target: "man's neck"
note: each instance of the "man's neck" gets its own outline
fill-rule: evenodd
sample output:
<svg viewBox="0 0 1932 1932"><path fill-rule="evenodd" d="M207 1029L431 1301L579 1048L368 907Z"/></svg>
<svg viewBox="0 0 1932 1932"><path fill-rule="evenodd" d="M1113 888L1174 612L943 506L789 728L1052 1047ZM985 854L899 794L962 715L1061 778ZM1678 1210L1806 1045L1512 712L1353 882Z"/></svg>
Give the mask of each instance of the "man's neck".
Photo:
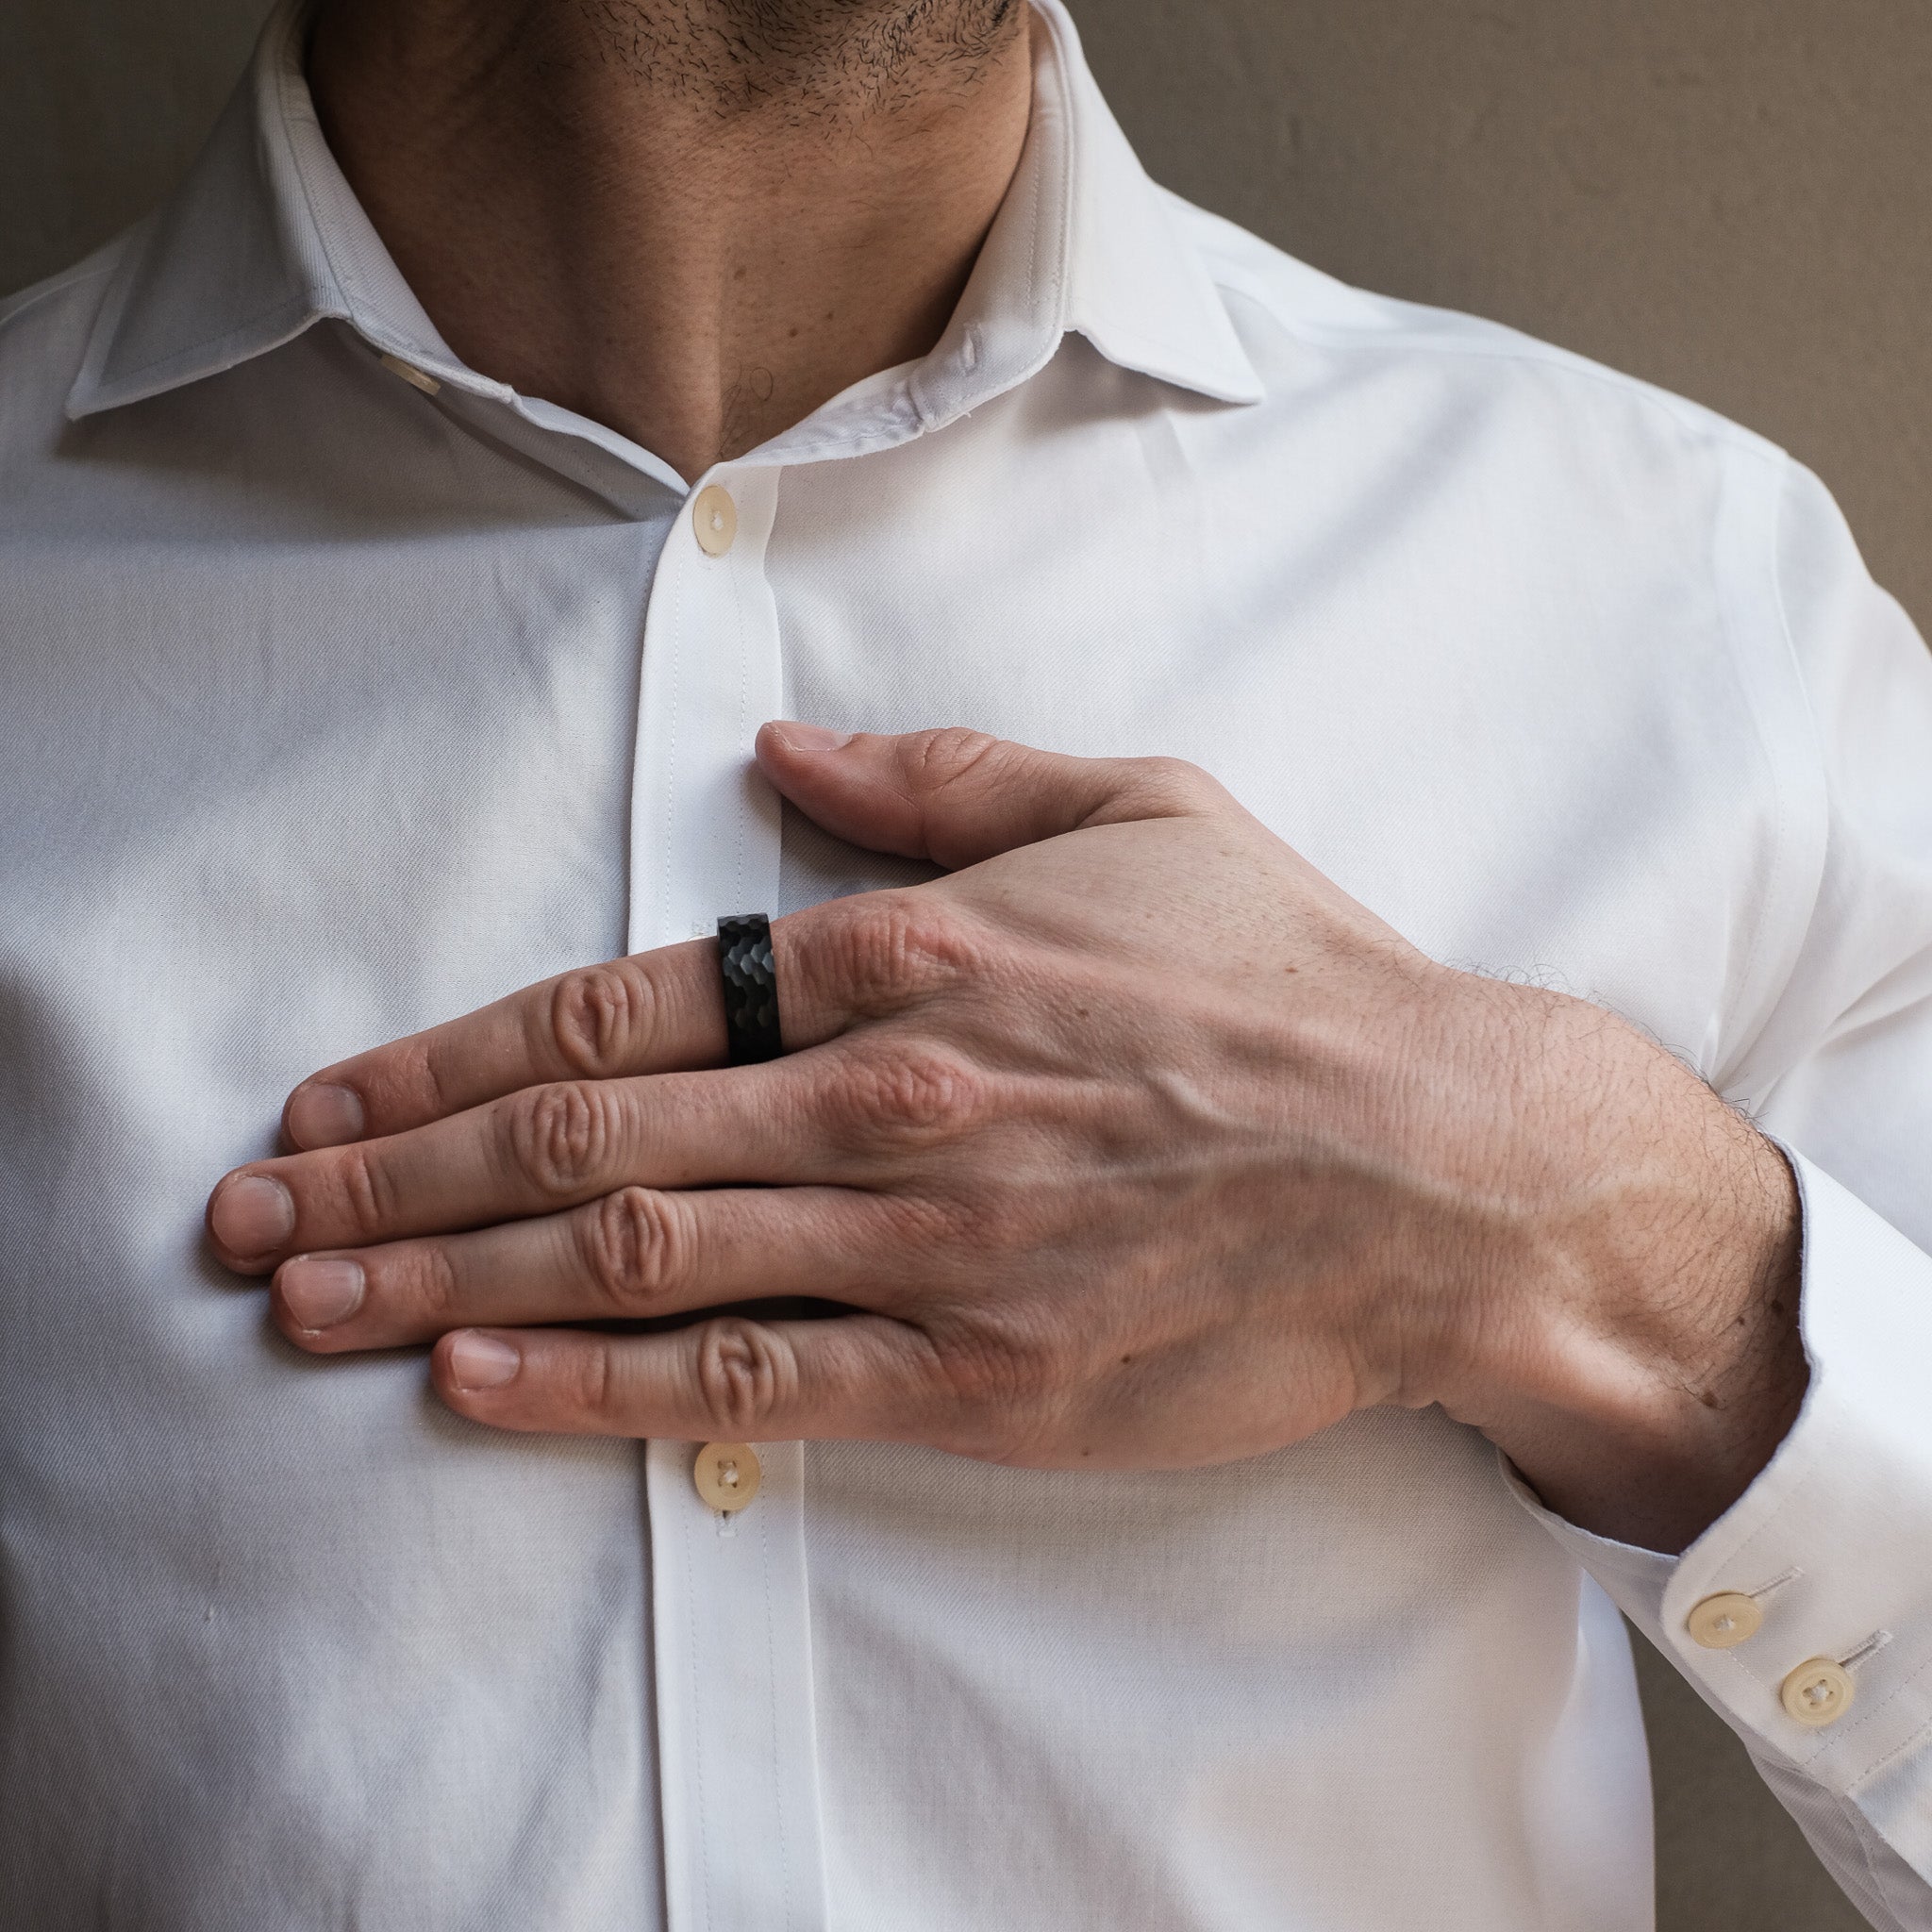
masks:
<svg viewBox="0 0 1932 1932"><path fill-rule="evenodd" d="M686 478L758 445L864 375L926 353L943 329L1019 159L1032 89L1025 0L325 0L309 51L310 82L330 145L400 270L454 352L481 373L607 424L665 458Z"/></svg>

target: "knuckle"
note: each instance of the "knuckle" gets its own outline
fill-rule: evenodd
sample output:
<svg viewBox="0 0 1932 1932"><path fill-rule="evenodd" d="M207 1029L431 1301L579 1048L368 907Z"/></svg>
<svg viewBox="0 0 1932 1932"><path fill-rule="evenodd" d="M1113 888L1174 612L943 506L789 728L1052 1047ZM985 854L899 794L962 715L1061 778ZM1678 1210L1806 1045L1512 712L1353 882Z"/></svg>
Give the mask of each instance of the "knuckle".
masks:
<svg viewBox="0 0 1932 1932"><path fill-rule="evenodd" d="M375 1238L386 1231L392 1223L394 1205L393 1191L381 1162L372 1157L366 1143L352 1143L337 1152L337 1178L342 1205L352 1228L362 1238Z"/></svg>
<svg viewBox="0 0 1932 1932"><path fill-rule="evenodd" d="M581 1191L609 1161L619 1129L614 1098L607 1085L574 1080L533 1089L515 1097L507 1110L507 1130L510 1156L518 1171L545 1196L569 1196Z"/></svg>
<svg viewBox="0 0 1932 1932"><path fill-rule="evenodd" d="M929 795L944 790L998 755L1003 741L989 733L955 725L915 734L908 740L902 754L907 780L919 791Z"/></svg>
<svg viewBox="0 0 1932 1932"><path fill-rule="evenodd" d="M457 1321L460 1298L460 1289L454 1264L445 1247L441 1243L425 1244L417 1254L409 1270L408 1290L422 1316L435 1323Z"/></svg>
<svg viewBox="0 0 1932 1932"><path fill-rule="evenodd" d="M908 1192L895 1191L879 1196L874 1204L885 1238L894 1246L906 1252L978 1257L988 1251L978 1224L980 1218L970 1204L955 1196L923 1191Z"/></svg>
<svg viewBox="0 0 1932 1932"><path fill-rule="evenodd" d="M915 890L874 893L851 902L830 935L839 975L861 1005L895 1008L936 991L976 965L979 944L964 920L932 896Z"/></svg>
<svg viewBox="0 0 1932 1932"><path fill-rule="evenodd" d="M1133 760L1138 769L1138 790L1142 805L1150 810L1176 814L1200 812L1227 800L1224 788L1202 767L1184 759L1164 755Z"/></svg>
<svg viewBox="0 0 1932 1932"><path fill-rule="evenodd" d="M572 1412L586 1418L608 1423L616 1418L622 1397L614 1353L609 1343L599 1341L571 1353L566 1381L566 1398Z"/></svg>
<svg viewBox="0 0 1932 1932"><path fill-rule="evenodd" d="M709 1425L722 1437L755 1439L761 1424L795 1400L798 1383L797 1358L789 1341L773 1326L744 1318L720 1317L703 1324L697 1333L697 1396Z"/></svg>
<svg viewBox="0 0 1932 1932"><path fill-rule="evenodd" d="M942 1141L969 1133L986 1113L988 1105L983 1075L961 1060L941 1051L914 1049L893 1058L870 1058L855 1062L844 1075L843 1109L848 1124L863 1137L882 1136L892 1141Z"/></svg>
<svg viewBox="0 0 1932 1932"><path fill-rule="evenodd" d="M550 1034L564 1063L579 1075L599 1078L625 1071L647 1051L657 1020L657 991L648 974L632 960L619 960L574 971L562 976L552 990L547 1016Z"/></svg>
<svg viewBox="0 0 1932 1932"><path fill-rule="evenodd" d="M432 1031L408 1043L408 1049L401 1058L400 1079L404 1091L412 1097L427 1118L441 1117L458 1109L453 1085L444 1069L441 1039Z"/></svg>
<svg viewBox="0 0 1932 1932"><path fill-rule="evenodd" d="M945 1337L938 1355L941 1372L951 1399L966 1412L1008 1419L1030 1413L1053 1400L1063 1379L1057 1350L1041 1339L1008 1324L981 1319Z"/></svg>
<svg viewBox="0 0 1932 1932"><path fill-rule="evenodd" d="M630 1185L600 1199L581 1220L583 1257L588 1274L602 1299L621 1315L647 1310L664 1300L686 1271L687 1237L669 1195L647 1188Z"/></svg>

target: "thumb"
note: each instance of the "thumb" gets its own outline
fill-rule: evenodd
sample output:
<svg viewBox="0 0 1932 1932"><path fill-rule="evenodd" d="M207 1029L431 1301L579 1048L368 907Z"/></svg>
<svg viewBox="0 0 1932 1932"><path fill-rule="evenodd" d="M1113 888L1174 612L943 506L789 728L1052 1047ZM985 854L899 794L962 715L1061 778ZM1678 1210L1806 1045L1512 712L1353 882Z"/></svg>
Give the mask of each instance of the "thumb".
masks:
<svg viewBox="0 0 1932 1932"><path fill-rule="evenodd" d="M960 727L899 735L836 733L815 724L775 721L760 728L756 747L758 763L778 791L817 824L850 842L873 850L925 858L949 870L963 867L1001 852L1095 824L1194 815L1225 802L1226 794L1206 773L1180 760L1162 758L1086 758L1046 752Z"/></svg>

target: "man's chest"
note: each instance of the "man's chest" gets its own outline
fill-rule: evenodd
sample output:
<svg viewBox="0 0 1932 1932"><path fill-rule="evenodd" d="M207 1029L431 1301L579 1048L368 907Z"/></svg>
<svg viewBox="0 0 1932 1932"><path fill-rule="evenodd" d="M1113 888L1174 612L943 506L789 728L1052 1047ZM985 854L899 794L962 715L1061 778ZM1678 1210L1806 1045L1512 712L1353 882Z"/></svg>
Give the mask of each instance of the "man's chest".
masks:
<svg viewBox="0 0 1932 1932"><path fill-rule="evenodd" d="M0 838L0 1027L27 1045L0 1123L11 1254L3 1299L38 1390L105 1389L111 1428L17 1389L6 1466L46 1507L18 1533L88 1541L135 1578L97 1649L131 1675L220 1600L226 1645L189 1675L235 1730L276 1697L288 1645L354 1662L303 1689L300 1729L350 1767L349 1789L400 1750L418 1789L472 1792L478 1834L540 1787L562 1789L626 1845L648 1690L685 1652L722 1697L751 1666L703 1633L724 1597L666 1582L630 1444L484 1441L424 1411L420 1362L403 1353L320 1367L264 1338L257 1306L200 1249L200 1203L221 1171L267 1150L287 1088L315 1066L636 941L640 882L661 858L696 911L737 911L741 854L764 838L783 906L905 877L905 868L787 824L703 787L744 765L759 701L849 729L960 724L1077 754L1161 753L1199 761L1316 864L1438 957L1597 992L1694 1053L1721 1021L1765 838L1746 733L1713 721L1723 667L1708 613L1457 488L1387 503L1374 479L1207 464L1164 417L1032 445L969 435L778 478L728 550L694 555L689 521L408 519L354 543L279 525L82 570L30 558L6 623L8 828ZM1392 1813L1442 1818L1404 1873L1450 1869L1507 1794L1441 1801L1429 1771L1480 1739L1508 1767L1557 1722L1576 1663L1575 1575L1508 1496L1485 1446L1438 1415L1384 1415L1257 1463L1105 1483L1053 1483L885 1446L816 1445L803 1460L811 1680L789 1679L783 1703L814 1707L829 1855L848 1894L887 1898L911 1875L877 1868L881 1805L906 1813L890 1842L918 1849L949 1804L1078 1819L1099 1871L1145 1840L1136 1895L1184 1895L1193 1834L1224 1834L1282 1896L1326 1883L1324 1847L1358 1834L1348 1774L1366 1758ZM517 1777L441 1713L474 1678L564 1717ZM25 1608L34 1682L85 1700L53 1606ZM238 1759L252 1789L306 1792L287 1738L255 1733ZM1509 1654L1521 1695L1501 1714L1478 1693L1493 1653ZM366 1822L351 1803L327 1840L350 1855ZM210 1499L206 1530L180 1527L180 1495ZM575 1824L558 1826L558 1870L579 1862Z"/></svg>
<svg viewBox="0 0 1932 1932"><path fill-rule="evenodd" d="M692 561L675 511L653 524L406 528L360 546L270 536L80 571L28 558L8 621L10 813L0 858L8 936L82 980L128 945L163 948L176 991L258 974L279 986L359 985L350 1024L403 1031L626 941L625 908L654 842L677 841L639 802L746 763L759 704L843 728L897 731L951 724L1088 756L1161 754L1198 761L1311 861L1437 958L1604 998L1693 1057L1707 1056L1749 942L1774 828L1757 741L1730 676L1719 614L1657 575L1462 486L1389 503L1374 475L1315 486L1296 472L1224 474L1182 459L1158 423L1108 425L1022 461L1005 440L935 439L863 461L801 467L770 487L770 536L757 554ZM786 830L785 905L908 875L793 822Z"/></svg>

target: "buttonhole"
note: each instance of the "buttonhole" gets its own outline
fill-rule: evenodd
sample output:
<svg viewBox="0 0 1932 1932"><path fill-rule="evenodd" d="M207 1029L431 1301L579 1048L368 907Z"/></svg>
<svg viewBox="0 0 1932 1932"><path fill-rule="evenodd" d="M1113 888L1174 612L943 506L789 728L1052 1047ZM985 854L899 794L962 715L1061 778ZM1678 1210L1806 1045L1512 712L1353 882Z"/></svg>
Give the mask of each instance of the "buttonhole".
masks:
<svg viewBox="0 0 1932 1932"><path fill-rule="evenodd" d="M1842 1668L1853 1672L1892 1641L1892 1632L1880 1628L1851 1653L1838 1659Z"/></svg>
<svg viewBox="0 0 1932 1932"><path fill-rule="evenodd" d="M1804 1573L1800 1567L1793 1566L1754 1591L1747 1592L1755 1601L1762 1602L1802 1576Z"/></svg>

